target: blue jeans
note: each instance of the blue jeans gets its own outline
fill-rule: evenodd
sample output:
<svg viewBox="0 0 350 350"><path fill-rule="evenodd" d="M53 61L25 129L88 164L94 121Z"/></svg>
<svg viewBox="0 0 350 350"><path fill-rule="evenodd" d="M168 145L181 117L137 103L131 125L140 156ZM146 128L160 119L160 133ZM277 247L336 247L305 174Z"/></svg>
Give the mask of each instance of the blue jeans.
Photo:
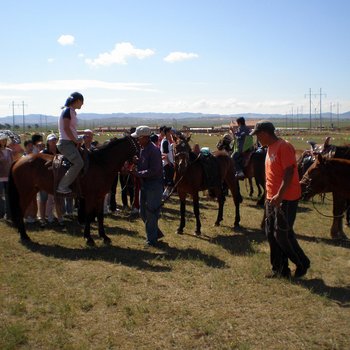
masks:
<svg viewBox="0 0 350 350"><path fill-rule="evenodd" d="M140 215L142 219L145 224L146 233L147 237L147 243L153 244L157 242L158 232L158 223L160 211L163 189L163 183L162 179L156 179L152 180L146 180L142 182L140 193Z"/></svg>

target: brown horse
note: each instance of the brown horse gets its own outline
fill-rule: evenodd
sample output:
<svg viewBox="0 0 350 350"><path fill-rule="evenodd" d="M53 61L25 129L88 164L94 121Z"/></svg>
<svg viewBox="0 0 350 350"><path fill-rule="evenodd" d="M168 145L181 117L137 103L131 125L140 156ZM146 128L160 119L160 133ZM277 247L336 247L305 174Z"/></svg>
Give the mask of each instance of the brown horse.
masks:
<svg viewBox="0 0 350 350"><path fill-rule="evenodd" d="M244 168L244 174L246 179L247 177L249 184L250 190L249 194L250 198L254 193L253 184L253 177L258 190L258 198L257 205L264 205L265 199L265 168L266 148L261 148L263 149L255 150L250 156L246 166Z"/></svg>
<svg viewBox="0 0 350 350"><path fill-rule="evenodd" d="M191 150L189 143L190 137L176 138L176 142L174 146L175 160L175 182L178 195L180 199L180 210L181 218L177 233L182 234L185 226L185 217L186 197L189 193L193 199L193 209L196 220L196 227L195 234L201 235L201 227L199 207L199 191L209 189L214 191L219 203L218 213L215 225L218 226L223 219L223 210L225 198L222 189L222 183L225 181L232 194L236 210L235 215L234 227L239 227L240 217L239 207L242 198L239 192L238 180L235 179L235 171L233 159L228 156L225 152L217 151L212 160L214 162L209 164L209 168L214 166L218 176L217 181L215 185L208 183L208 177L204 170L204 166L201 156L196 156Z"/></svg>
<svg viewBox="0 0 350 350"><path fill-rule="evenodd" d="M331 232L332 238L342 239L347 238L345 234L341 230L333 231L336 219L341 220L343 214L350 199L350 184L349 180L350 176L350 160L338 158L331 158L323 157L320 153L314 162L306 172L300 182L302 187L303 197L306 200L319 193L333 192L333 208L334 220Z"/></svg>
<svg viewBox="0 0 350 350"><path fill-rule="evenodd" d="M301 179L308 169L314 162L318 154L320 154L327 158L350 159L350 146L336 146L329 143L331 137L327 137L323 145L317 146L311 143L312 149L305 151L297 161L299 174L299 178ZM347 208L347 217L349 214L349 204L350 202L338 193L332 193L333 199L333 220L330 232L332 238L337 239L342 238L340 239L347 238L343 230L343 213Z"/></svg>
<svg viewBox="0 0 350 350"><path fill-rule="evenodd" d="M84 237L88 245L92 247L95 243L90 234L90 223L97 215L99 235L107 245L111 242L110 238L106 236L103 222L104 218L103 209L104 197L110 190L115 175L121 168L126 160L131 159L138 151L138 147L135 142L131 137L125 137L120 139L114 139L89 154L88 164L88 168L84 175L81 175L79 179L80 192L85 204L84 211L86 215L84 231ZM24 212L36 195L39 190L45 191L51 194L54 194L54 178L52 169L49 165L53 159L52 155L40 154L30 155L21 158L13 164L10 172L8 186L10 210L12 220L14 224L18 229L22 241L31 241L27 234L23 219Z"/></svg>

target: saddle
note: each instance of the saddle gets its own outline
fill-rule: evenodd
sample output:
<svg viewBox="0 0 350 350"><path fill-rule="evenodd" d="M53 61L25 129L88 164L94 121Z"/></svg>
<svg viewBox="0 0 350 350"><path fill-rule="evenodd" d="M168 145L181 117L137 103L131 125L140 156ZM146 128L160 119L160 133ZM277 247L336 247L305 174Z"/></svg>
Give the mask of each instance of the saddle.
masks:
<svg viewBox="0 0 350 350"><path fill-rule="evenodd" d="M219 166L216 157L209 153L210 154L206 155L201 154L199 158L199 161L203 170L205 183L209 189L221 186L221 179L220 175Z"/></svg>
<svg viewBox="0 0 350 350"><path fill-rule="evenodd" d="M54 192L55 196L60 197L81 197L81 190L80 181L81 177L85 175L87 172L89 164L89 150L80 148L80 153L84 162L84 166L82 170L71 186L72 192L68 194L61 194L56 192L59 183L62 178L71 166L73 164L61 154L56 154L53 159L52 163L52 167L54 179Z"/></svg>

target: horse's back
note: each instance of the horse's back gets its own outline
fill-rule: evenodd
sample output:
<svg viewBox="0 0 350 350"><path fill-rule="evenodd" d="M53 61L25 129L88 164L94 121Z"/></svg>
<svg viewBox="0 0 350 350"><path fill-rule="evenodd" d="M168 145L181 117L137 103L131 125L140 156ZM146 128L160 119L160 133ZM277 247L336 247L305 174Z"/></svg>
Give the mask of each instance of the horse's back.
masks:
<svg viewBox="0 0 350 350"><path fill-rule="evenodd" d="M14 181L19 191L23 188L23 192L26 189L30 189L34 188L45 191L49 193L53 193L53 176L52 165L53 155L38 153L40 154L32 154L19 158L14 164L11 170Z"/></svg>

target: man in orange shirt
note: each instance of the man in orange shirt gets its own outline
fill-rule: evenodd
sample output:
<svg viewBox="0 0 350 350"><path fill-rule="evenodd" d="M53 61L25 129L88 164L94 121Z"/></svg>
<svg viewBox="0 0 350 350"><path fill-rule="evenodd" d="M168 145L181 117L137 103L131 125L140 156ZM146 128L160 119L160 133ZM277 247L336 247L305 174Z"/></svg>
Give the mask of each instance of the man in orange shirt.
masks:
<svg viewBox="0 0 350 350"><path fill-rule="evenodd" d="M298 205L298 201L301 195L301 190L298 176L294 146L286 141L276 136L274 126L271 122L263 120L257 123L250 135L256 135L262 146L268 146L265 164L266 178L266 196L265 211L266 215L265 230L270 247L270 259L272 267L272 274L267 277L284 277L288 278L292 275L288 265L288 258L296 265L294 277L298 278L304 276L310 266L310 261L298 244L293 228Z"/></svg>

